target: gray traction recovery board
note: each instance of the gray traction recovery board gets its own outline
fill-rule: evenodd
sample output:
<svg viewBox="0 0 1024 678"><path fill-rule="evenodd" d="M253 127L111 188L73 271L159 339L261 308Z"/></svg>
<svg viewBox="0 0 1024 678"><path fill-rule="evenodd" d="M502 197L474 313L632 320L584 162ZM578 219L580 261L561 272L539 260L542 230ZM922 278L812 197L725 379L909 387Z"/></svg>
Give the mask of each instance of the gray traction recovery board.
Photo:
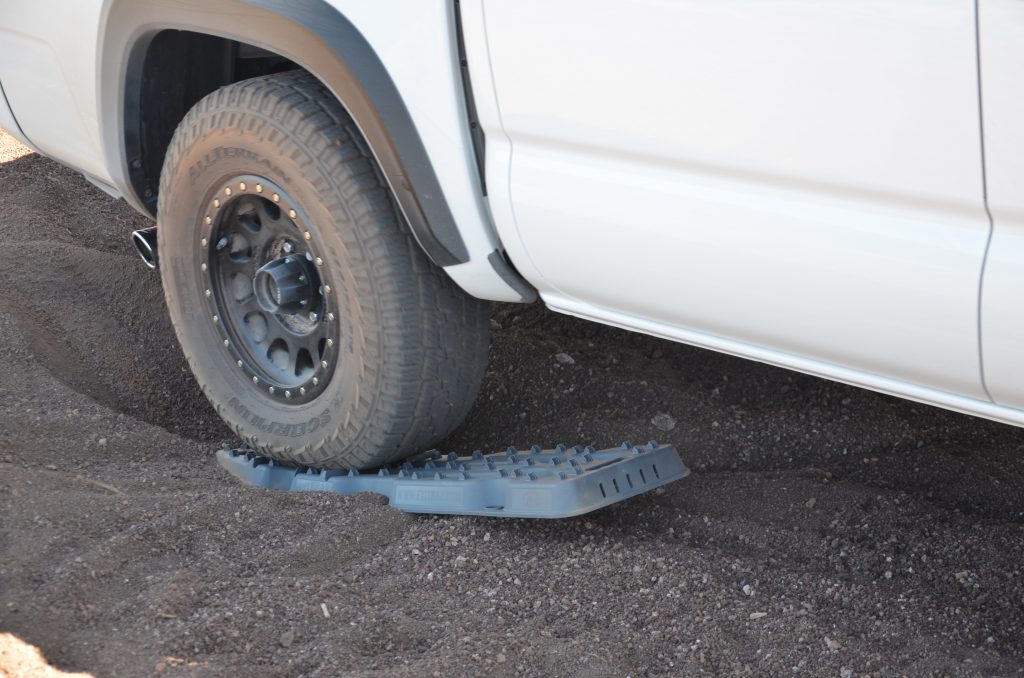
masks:
<svg viewBox="0 0 1024 678"><path fill-rule="evenodd" d="M385 495L393 507L407 512L505 517L562 518L584 514L651 490L690 474L674 447L651 442L640 447L625 443L617 448L599 451L593 448L557 446L554 450L541 450L537 445L523 452L510 447L506 452L484 455L476 451L469 457L437 453L373 473L287 466L248 451L224 450L217 453L218 462L230 473L251 486L288 491L319 491L346 494L369 492Z"/></svg>

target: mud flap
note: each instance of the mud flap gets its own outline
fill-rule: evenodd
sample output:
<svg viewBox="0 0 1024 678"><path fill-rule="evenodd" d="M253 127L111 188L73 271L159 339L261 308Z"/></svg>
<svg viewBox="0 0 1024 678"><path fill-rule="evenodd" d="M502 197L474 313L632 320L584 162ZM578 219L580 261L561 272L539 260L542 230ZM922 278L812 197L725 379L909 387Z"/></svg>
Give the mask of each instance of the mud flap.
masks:
<svg viewBox="0 0 1024 678"><path fill-rule="evenodd" d="M537 445L523 452L511 447L503 453L483 455L479 451L468 457L435 452L401 466L368 473L288 466L247 451L223 450L217 453L218 463L235 477L252 486L287 491L318 491L345 494L372 492L386 496L392 506L406 512L504 517L562 518L580 515L655 489L690 474L674 447L651 442L638 447L626 442L621 447L598 451L593 448L557 446L554 450L541 450Z"/></svg>

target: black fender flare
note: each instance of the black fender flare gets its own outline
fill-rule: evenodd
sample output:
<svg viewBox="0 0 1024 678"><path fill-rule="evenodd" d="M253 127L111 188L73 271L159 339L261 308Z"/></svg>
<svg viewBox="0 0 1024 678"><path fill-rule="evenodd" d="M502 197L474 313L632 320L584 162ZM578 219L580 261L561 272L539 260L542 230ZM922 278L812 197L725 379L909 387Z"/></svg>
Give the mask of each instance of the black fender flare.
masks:
<svg viewBox="0 0 1024 678"><path fill-rule="evenodd" d="M145 55L150 41L159 32L169 29L194 31L256 45L290 59L320 79L348 111L368 142L415 236L427 255L440 267L469 262L468 253L427 152L403 98L374 48L351 21L325 0L222 0L204 4L174 2L170 0L115 0L110 10L102 50L116 50L119 42L122 47L119 72L119 129L114 130L122 150L120 172L130 200L137 206L144 203L132 174L138 172L139 140L137 121L132 120L133 111L137 111ZM110 101L109 92L101 94L101 101Z"/></svg>

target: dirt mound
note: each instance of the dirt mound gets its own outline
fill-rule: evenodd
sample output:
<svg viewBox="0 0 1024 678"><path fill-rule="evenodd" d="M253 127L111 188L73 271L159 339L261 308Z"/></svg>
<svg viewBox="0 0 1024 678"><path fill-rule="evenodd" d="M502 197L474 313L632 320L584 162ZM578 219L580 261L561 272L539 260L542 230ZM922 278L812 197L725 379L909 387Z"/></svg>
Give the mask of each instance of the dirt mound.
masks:
<svg viewBox="0 0 1024 678"><path fill-rule="evenodd" d="M61 243L34 242L23 244L33 252L30 258L21 254L21 249L0 251L0 285L4 291L0 301L0 309L13 315L34 356L54 377L112 409L190 437L207 440L220 440L232 437L198 389L177 344L166 312L158 276L144 271L136 258Z"/></svg>
<svg viewBox="0 0 1024 678"><path fill-rule="evenodd" d="M0 243L0 310L13 315L35 358L56 378L113 409L192 438L221 441L232 437L198 389L177 346L164 305L159 275L142 267L129 240L130 231L152 224L123 202L114 202L79 175L34 154L26 154L4 134L0 139L0 157L10 160L0 163Z"/></svg>

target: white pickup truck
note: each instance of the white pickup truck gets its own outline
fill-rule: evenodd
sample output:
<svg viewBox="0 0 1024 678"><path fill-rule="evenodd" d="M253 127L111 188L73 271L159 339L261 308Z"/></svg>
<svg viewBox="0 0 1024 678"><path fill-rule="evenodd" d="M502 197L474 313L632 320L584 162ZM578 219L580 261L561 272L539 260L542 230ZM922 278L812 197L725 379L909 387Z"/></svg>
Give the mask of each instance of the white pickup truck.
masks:
<svg viewBox="0 0 1024 678"><path fill-rule="evenodd" d="M54 0L0 3L0 127L156 219L158 226L134 234L145 260L160 269L170 314L185 354L206 395L237 434L264 455L313 466L367 469L430 447L456 427L473 403L488 355L488 301L542 302L557 311L726 352L1017 425L1024 424L1024 3L1019 0L631 0Z"/></svg>

